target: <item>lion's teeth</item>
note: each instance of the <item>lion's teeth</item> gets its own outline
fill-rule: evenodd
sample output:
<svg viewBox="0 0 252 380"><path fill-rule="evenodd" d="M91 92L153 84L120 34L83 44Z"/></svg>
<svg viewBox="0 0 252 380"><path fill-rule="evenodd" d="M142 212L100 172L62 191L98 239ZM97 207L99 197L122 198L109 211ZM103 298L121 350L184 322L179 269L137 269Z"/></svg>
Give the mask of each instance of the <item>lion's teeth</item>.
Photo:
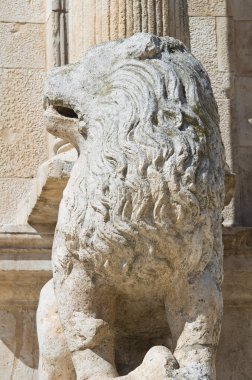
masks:
<svg viewBox="0 0 252 380"><path fill-rule="evenodd" d="M86 122L83 120L82 119L79 123L79 127L85 127L86 126Z"/></svg>

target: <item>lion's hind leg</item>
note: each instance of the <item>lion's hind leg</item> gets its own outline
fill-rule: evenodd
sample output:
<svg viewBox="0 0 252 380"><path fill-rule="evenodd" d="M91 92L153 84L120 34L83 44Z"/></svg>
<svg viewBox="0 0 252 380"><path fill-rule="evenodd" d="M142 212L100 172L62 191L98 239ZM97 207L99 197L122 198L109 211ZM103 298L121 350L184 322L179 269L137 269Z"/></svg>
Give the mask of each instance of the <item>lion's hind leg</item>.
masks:
<svg viewBox="0 0 252 380"><path fill-rule="evenodd" d="M220 333L220 323L222 315L222 295L213 274L210 269L207 269L189 281L187 276L179 274L174 276L173 285L170 289L166 299L166 309L169 326L171 330L174 348L174 355L180 367L178 371L175 370L174 379L199 380L213 380L216 378L215 369L215 355Z"/></svg>

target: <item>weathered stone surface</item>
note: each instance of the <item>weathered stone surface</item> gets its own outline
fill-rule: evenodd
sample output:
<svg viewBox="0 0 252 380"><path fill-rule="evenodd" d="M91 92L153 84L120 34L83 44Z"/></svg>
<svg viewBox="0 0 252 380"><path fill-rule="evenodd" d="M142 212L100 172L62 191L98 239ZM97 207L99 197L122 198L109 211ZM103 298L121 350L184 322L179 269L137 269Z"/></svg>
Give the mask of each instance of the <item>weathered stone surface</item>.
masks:
<svg viewBox="0 0 252 380"><path fill-rule="evenodd" d="M252 51L251 47L252 41L252 21L235 21L235 55L236 53L235 61L236 71L239 75L244 76L252 76L252 68L251 64L252 60Z"/></svg>
<svg viewBox="0 0 252 380"><path fill-rule="evenodd" d="M231 120L231 112L232 104L230 100L226 99L217 99L220 118L220 127L222 138L224 144L226 156L226 160L228 164L231 169L231 171L235 172L234 167L234 163L235 159L233 146L235 141L237 140L236 135L236 131L233 130ZM235 217L234 201L232 199L230 204L225 207L223 211L224 224L231 225L234 223Z"/></svg>
<svg viewBox="0 0 252 380"><path fill-rule="evenodd" d="M233 98L234 92L234 77L232 73L228 72L220 72L216 70L218 69L212 69L214 70L209 70L209 75L213 89L214 94L216 98L217 102L219 102L219 100L229 100Z"/></svg>
<svg viewBox="0 0 252 380"><path fill-rule="evenodd" d="M1 379L8 380L12 379L19 380L37 380L38 352L38 348L35 324L35 310L37 306L40 289L51 276L51 265L50 261L52 238L52 234L43 236L39 235L33 230L27 226L19 227L15 226L15 234L11 229L6 226L0 230L0 369Z"/></svg>
<svg viewBox="0 0 252 380"><path fill-rule="evenodd" d="M138 380L142 379L149 380L156 379L163 380L170 379L171 373L178 368L178 365L172 354L168 348L163 346L155 346L150 349L145 356L143 360L142 364L129 374L125 376L121 376L120 379L125 380Z"/></svg>
<svg viewBox="0 0 252 380"><path fill-rule="evenodd" d="M55 294L64 335L59 334L59 346L64 347L64 336L70 351L78 380L90 378L100 380L126 374L125 379L142 379L144 374L155 370L159 380L165 375L168 379L215 379L214 356L220 329L222 300L219 286L222 280L221 210L224 202L224 153L219 132L217 108L208 79L201 65L188 53L180 42L170 38L159 38L150 34L138 34L126 40L108 43L90 50L81 61L71 66L54 69L49 77L46 93L47 114L52 122L47 129L54 135L70 142L79 151L79 157L74 166L60 206L53 250L53 267ZM46 371L55 379L54 369L51 364ZM38 339L49 348L46 334ZM169 350L171 346L169 327L173 338L173 355ZM154 346L143 359L150 346ZM160 344L168 347L159 349ZM197 352L193 349L197 343Z"/></svg>
<svg viewBox="0 0 252 380"><path fill-rule="evenodd" d="M232 254L225 262L224 269L226 272L226 276L225 283L223 289L223 294L226 295L226 300L225 302L227 306L240 307L251 307L251 296L252 282L251 269L252 261L251 256L249 257L244 256L236 257Z"/></svg>
<svg viewBox="0 0 252 380"><path fill-rule="evenodd" d="M46 65L48 69L49 69L56 66L57 57L56 56L57 49L57 45L59 45L59 40L55 38L56 34L57 34L58 30L55 20L58 16L55 12L51 12L51 13L47 20L46 25Z"/></svg>
<svg viewBox="0 0 252 380"><path fill-rule="evenodd" d="M190 32L191 50L194 55L200 60L206 69L212 71L218 67L217 49L216 28L216 21L215 17L190 17L189 20Z"/></svg>
<svg viewBox="0 0 252 380"><path fill-rule="evenodd" d="M249 356L252 348L246 345L246 350L244 350L245 344L250 337L249 332L246 336L246 329L248 325L247 317L243 319L243 315L248 314L245 310L240 308L240 303L244 302L249 293L252 294L251 288L248 287L248 277L245 277L244 272L239 273L239 280L232 275L228 276L226 269L226 276L224 284L228 278L228 285L232 284L232 290L227 294L228 287L224 288L224 296L230 294L236 300L237 314L233 313L230 319L235 318L235 323L230 322L230 328L225 335L225 350L221 350L220 356L217 362L218 378L222 380L233 376L232 380L236 380L244 377L250 379L251 367L251 359ZM40 2L36 0L29 1L23 0L21 1L15 0L15 4L11 1L3 0L0 5L0 14L4 16L4 21L17 21L44 22L44 17L41 11L41 4L43 7L45 2L51 7L51 0ZM229 129L226 123L228 116L226 113L228 106L225 98L230 98L226 93L230 93L228 75L225 71L225 79L222 74L216 76L215 69L210 74L215 94L218 98L218 102L221 118L223 111L224 123L222 120L222 135L228 139ZM237 20L252 20L251 16L252 4L251 0L226 0L227 4L233 3L233 11L232 16ZM34 273L38 273L42 260L38 261L29 259L29 261L22 260L21 264L15 262L14 255L12 255L7 268L16 269L15 275L20 275L20 280L16 286L21 287L23 284L22 277L17 268L31 267L33 264ZM216 21L216 25L218 33L224 31L222 36L224 41L220 41L217 36L218 60L218 69L222 70L227 66L227 62L225 53L226 45L224 29L219 28L218 21L222 22L222 17L218 16ZM193 0L193 15L205 16L205 11L209 12L209 8L213 7L215 0L210 0L206 6L206 1ZM77 27L78 34L72 36L74 41L70 41L72 47L79 37L83 36L83 28L85 25L81 21ZM246 150L249 152L251 139L247 138L245 141L247 147L241 156L243 160L248 161ZM29 275L25 280L27 284L25 293L30 294L32 288L35 282L31 283ZM83 7L83 1L76 0L74 7L77 10L76 15L80 17L80 13L77 6ZM240 125L239 115L233 122L234 127L238 129ZM246 173L243 178L245 185L250 187L250 181ZM0 373L0 377L9 380L10 378L9 373L5 376L1 368ZM247 92L243 100L250 102L249 93ZM247 239L244 247L240 250L240 254L246 250L248 242ZM230 336L233 341L237 342L237 347L230 343ZM214 15L216 14L216 9L225 18L220 7L220 12L215 6ZM230 251L236 252L235 244L231 246ZM1 358L7 358L8 348L5 354L1 354ZM191 13L192 5L192 0L188 0ZM132 25L131 20L127 20L128 28ZM230 147L227 153L229 158L232 153ZM17 301L19 289L16 289L16 296L15 301ZM243 125L244 125L244 116L239 112L241 116ZM239 144L238 138L234 136L234 141ZM30 377L23 375L25 380L30 380ZM227 127L223 134L223 123ZM223 0L219 0L218 4L224 4ZM19 253L17 244L15 253ZM9 302L14 293L10 293ZM147 9L147 1L143 2ZM8 371L8 363L4 370ZM1 295L7 294L2 290ZM249 129L246 134L249 138ZM244 237L241 237L241 241L244 242ZM232 104L233 110L237 108ZM224 324L226 324L227 319L224 319ZM2 345L3 348L6 349L6 345ZM218 43L224 42L222 46ZM246 202L250 201L248 196ZM240 265L238 260L236 266ZM76 49L77 52L83 49ZM37 249L33 251L37 254ZM14 282L17 277L13 277ZM25 292L21 292L23 297ZM231 335L236 332L237 335ZM249 314L248 318L252 318ZM251 46L248 46L249 51ZM236 291L233 290L236 286ZM248 166L246 170L248 173ZM35 270L37 266L38 271ZM227 145L224 140L225 146ZM14 327L10 325L10 328ZM224 315L228 312L227 310Z"/></svg>
<svg viewBox="0 0 252 380"><path fill-rule="evenodd" d="M217 17L216 20L217 47L218 65L218 70L222 72L228 71L229 72L234 70L234 26L233 19L228 17Z"/></svg>
<svg viewBox="0 0 252 380"><path fill-rule="evenodd" d="M252 113L251 105L252 99L252 77L235 77L235 88L236 100L235 111L236 115L235 120L237 126L239 126L238 130L239 142L239 146L247 146L252 147L252 127L248 120L251 119Z"/></svg>
<svg viewBox="0 0 252 380"><path fill-rule="evenodd" d="M252 227L246 227L232 226L227 228L225 226L223 229L223 238L225 257L233 256L237 258L239 256L245 258L245 257L249 258L249 262L251 262L252 252ZM232 269L234 271L240 268L235 264ZM230 266L225 266L226 270L228 271L231 269ZM250 265L247 265L249 270ZM233 275L231 274L230 278ZM235 286L235 283L232 284ZM228 289L228 285L226 288ZM252 297L252 292L251 295Z"/></svg>
<svg viewBox="0 0 252 380"><path fill-rule="evenodd" d="M46 160L47 156L47 148L46 133L44 129L42 98L44 82L44 72L40 70L12 69L2 69L0 72L0 91L1 95L0 104L1 109L0 118L0 148L1 152L0 165L0 177L30 177L34 176L40 163Z"/></svg>
<svg viewBox="0 0 252 380"><path fill-rule="evenodd" d="M80 56L80 52L84 52L83 41L85 35L86 43L89 47L89 40L90 36L86 32L86 28L88 28L87 23L79 19L83 17L83 2L75 1L74 6L72 3L71 11L69 15L69 38L71 42L69 46L69 52L70 62L75 62ZM90 13L85 12L86 17ZM85 33L83 32L85 27Z"/></svg>
<svg viewBox="0 0 252 380"><path fill-rule="evenodd" d="M51 10L48 15L46 19L46 44L47 52L46 56L47 60L47 68L51 68L55 66L61 66L68 63L69 40L68 21L67 1L52 1L50 5Z"/></svg>
<svg viewBox="0 0 252 380"><path fill-rule="evenodd" d="M51 278L51 263L50 261L53 232L40 235L29 226L6 226L0 228L0 375L1 379L8 380L12 379L19 380L37 380L38 354L38 348L35 324L35 311L37 307L39 294L42 286Z"/></svg>
<svg viewBox="0 0 252 380"><path fill-rule="evenodd" d="M40 24L22 23L0 23L0 66L7 68L45 68L45 30L44 25Z"/></svg>
<svg viewBox="0 0 252 380"><path fill-rule="evenodd" d="M1 336L0 341L0 364L1 374L3 374L5 380L10 380L14 362L15 359L9 346L12 345L16 345L15 338L15 328L16 322L14 317L10 313L6 311L0 312L1 327L0 332Z"/></svg>
<svg viewBox="0 0 252 380"><path fill-rule="evenodd" d="M37 371L36 367L38 351L35 325L34 310L16 310L12 311L6 310L0 310L0 366L1 380L8 380L12 379L15 380L26 379L33 380L37 379Z"/></svg>
<svg viewBox="0 0 252 380"><path fill-rule="evenodd" d="M237 307L232 307L224 308L224 316L219 348L218 349L216 365L218 374L220 374L217 379L224 380L235 380L240 379L249 380L251 376L252 348L251 346L252 338L252 311L251 307L241 308ZM235 342L235 344L229 343L231 342ZM252 291L251 287L249 291Z"/></svg>
<svg viewBox="0 0 252 380"><path fill-rule="evenodd" d="M230 13L230 5L228 4L229 0L228 1L224 0L188 0L188 10L189 16L225 16Z"/></svg>
<svg viewBox="0 0 252 380"><path fill-rule="evenodd" d="M238 172L239 178L240 195L242 201L240 206L241 208L240 213L241 211L240 221L241 225L248 226L252 226L252 206L251 202L252 192L252 174L251 165L252 155L251 146L245 146L239 148L239 168Z"/></svg>
<svg viewBox="0 0 252 380"><path fill-rule="evenodd" d="M216 18L212 17L190 17L190 31L191 51L202 63L207 70L210 78L214 93L216 99L231 99L233 94L233 76L228 68L228 56L223 51L223 45L221 46L226 41L225 37L220 41L221 38L219 34L219 39L216 38ZM221 58L217 51L222 50L223 56ZM224 69L225 67L225 71L221 71Z"/></svg>
<svg viewBox="0 0 252 380"><path fill-rule="evenodd" d="M39 234L33 229L27 225L23 226L12 226L12 231L9 226L5 225L0 231L0 310L21 308L34 310L37 307L39 294L42 287L51 277L51 251L53 236L53 230L50 232L43 232Z"/></svg>
<svg viewBox="0 0 252 380"><path fill-rule="evenodd" d="M43 23L45 19L45 0L17 0L13 1L5 0L0 1L0 21L9 22L22 22L39 23ZM50 0L46 0L49 2Z"/></svg>
<svg viewBox="0 0 252 380"><path fill-rule="evenodd" d="M29 215L28 223L35 226L42 225L49 226L49 228L55 227L57 219L59 204L62 198L62 195L68 181L74 162L77 158L77 154L74 148L71 151L57 155L40 166L37 176L37 192L36 203L32 204L32 209Z"/></svg>
<svg viewBox="0 0 252 380"><path fill-rule="evenodd" d="M232 141L234 137L234 131L232 130L231 117L231 101L227 99L218 99L218 107L220 119L220 127L222 138L225 147L226 159L228 164L232 169L233 165L233 158L232 153L233 155L232 148L233 143Z"/></svg>
<svg viewBox="0 0 252 380"><path fill-rule="evenodd" d="M47 21L51 14L53 8L53 4L55 2L51 0L46 0L45 3L45 17L46 21Z"/></svg>
<svg viewBox="0 0 252 380"><path fill-rule="evenodd" d="M1 193L0 202L0 224L13 224L24 223L27 219L29 211L29 203L31 195L34 190L34 180L17 178L13 179L9 178L0 179L0 195ZM18 211L20 213L18 216Z"/></svg>
<svg viewBox="0 0 252 380"><path fill-rule="evenodd" d="M232 102L235 93L234 88L234 76L232 72L234 69L234 30L232 18L225 17L225 12L220 12L221 8L216 12L217 7L210 12L210 7L214 7L217 3L211 2L206 3L192 2L189 2L189 9L193 10L196 17L190 17L190 26L191 48L193 53L203 64L207 68L213 89L214 94L218 104L220 117L220 124L223 141L225 146L228 164L234 170L236 160L238 140L237 131L235 131L235 125L232 126ZM223 210L224 221L227 225L234 223L237 205L237 197L235 206L233 201ZM224 17L198 17L205 14L215 13ZM218 6L224 5L224 2L218 2Z"/></svg>
<svg viewBox="0 0 252 380"><path fill-rule="evenodd" d="M229 0L229 1L231 5L231 13L232 17L236 20L243 20L241 21L248 20L252 20L252 4L251 0Z"/></svg>
<svg viewBox="0 0 252 380"><path fill-rule="evenodd" d="M76 378L75 372L70 353L67 346L62 327L59 318L53 288L53 282L52 279L41 289L40 301L37 312L37 320L39 344L40 348L39 375L39 380L43 380L48 378L48 373L51 373L51 380L55 379L68 380L75 380ZM59 340L59 335L62 338Z"/></svg>
<svg viewBox="0 0 252 380"><path fill-rule="evenodd" d="M236 307L240 312L242 316L243 310L251 306L252 284L252 257L251 253L252 241L252 228L232 227L227 228L223 228L224 258L224 268L225 278L223 285L224 306L226 307L226 314L229 315L229 307ZM224 357L227 359L231 355L231 350L227 350L229 338L226 336L222 338L222 345L225 343L226 355L222 356L219 354L219 359ZM244 327L242 321L237 324L242 331ZM244 356L246 361L250 356L250 350ZM226 362L225 366L227 369L228 365ZM222 371L220 371L220 379L221 377ZM236 335L240 335L238 331Z"/></svg>

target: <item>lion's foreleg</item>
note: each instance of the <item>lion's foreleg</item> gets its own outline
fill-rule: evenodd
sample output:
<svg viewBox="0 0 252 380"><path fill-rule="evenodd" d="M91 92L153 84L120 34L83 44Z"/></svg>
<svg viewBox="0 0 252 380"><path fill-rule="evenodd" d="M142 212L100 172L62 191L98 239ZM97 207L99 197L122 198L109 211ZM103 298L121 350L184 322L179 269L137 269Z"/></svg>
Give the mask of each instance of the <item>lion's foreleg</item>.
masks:
<svg viewBox="0 0 252 380"><path fill-rule="evenodd" d="M54 270L54 277L55 291L58 304L60 318L72 357L77 376L77 380L114 378L117 374L114 363L114 341L111 326L114 316L114 295L108 291L105 286L98 285L94 277L92 278L85 270L83 263L73 259L73 267L68 275L63 277L60 270Z"/></svg>
<svg viewBox="0 0 252 380"><path fill-rule="evenodd" d="M215 355L220 333L222 310L222 295L210 270L208 270L194 278L189 280L186 276L177 275L173 282L172 289L167 296L166 301L167 318L172 334L174 346L174 355L180 367L178 377L189 380L215 379Z"/></svg>
<svg viewBox="0 0 252 380"><path fill-rule="evenodd" d="M52 280L49 280L41 290L39 303L37 311L37 328L39 347L39 357L38 380L56 380L60 379L65 380L76 380L75 372L70 354L62 328L59 318Z"/></svg>

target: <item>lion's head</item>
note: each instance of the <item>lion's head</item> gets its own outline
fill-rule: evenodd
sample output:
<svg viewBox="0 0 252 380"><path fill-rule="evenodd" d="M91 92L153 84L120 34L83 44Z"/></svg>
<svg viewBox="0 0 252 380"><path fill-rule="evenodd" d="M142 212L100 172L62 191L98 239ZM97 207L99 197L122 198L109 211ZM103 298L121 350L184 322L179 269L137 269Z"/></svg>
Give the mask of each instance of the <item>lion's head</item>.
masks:
<svg viewBox="0 0 252 380"><path fill-rule="evenodd" d="M90 49L80 61L75 64L53 70L49 77L46 92L46 103L49 108L68 117L64 125L50 128L51 133L69 140L79 150L79 158L75 165L61 206L58 227L69 236L78 235L78 246L71 249L83 254L114 249L117 243L137 250L137 241L140 235L149 243L156 242L162 234L162 241L177 234L190 233L202 224L208 224L210 230L219 224L224 195L224 152L219 129L219 118L209 79L201 64L190 54L181 42L169 37L159 38L151 34L139 33L128 39L106 43Z"/></svg>

